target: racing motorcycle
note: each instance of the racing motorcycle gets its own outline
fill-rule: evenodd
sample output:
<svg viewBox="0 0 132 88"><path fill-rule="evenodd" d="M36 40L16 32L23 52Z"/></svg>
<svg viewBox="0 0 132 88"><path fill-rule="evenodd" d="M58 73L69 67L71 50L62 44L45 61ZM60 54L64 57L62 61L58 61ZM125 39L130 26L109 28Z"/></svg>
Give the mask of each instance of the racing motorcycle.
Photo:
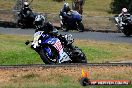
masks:
<svg viewBox="0 0 132 88"><path fill-rule="evenodd" d="M52 36L49 34L47 34L42 31L37 31L34 35L34 40L32 42L31 46L40 56L42 60L45 64L54 64L69 63L87 63L86 57L84 53L83 54L82 50L72 44L74 41L74 39L73 39L71 34L67 35L59 35L59 34L56 36ZM28 41L24 44L28 45L30 41Z"/></svg>
<svg viewBox="0 0 132 88"><path fill-rule="evenodd" d="M23 0L22 3L20 10L18 10L16 11L15 18L16 18L16 22L18 27L20 27L20 28L34 28L33 22L34 23L35 17L36 17L37 13L32 12L32 10L29 7L33 1L33 0L30 0L30 2L28 3L27 0L25 1ZM28 1L29 1L29 0Z"/></svg>
<svg viewBox="0 0 132 88"><path fill-rule="evenodd" d="M120 26L120 22L121 24L120 20L121 18L117 16L115 16L115 21L118 28L121 32L122 32L127 36L128 36L132 35L132 16L129 14L125 14L122 18L122 26Z"/></svg>
<svg viewBox="0 0 132 88"><path fill-rule="evenodd" d="M36 14L31 11L27 11L27 13L18 12L17 15L18 13L17 23L18 27L23 28L21 29L26 28L34 28L34 23L33 25L36 15L38 14Z"/></svg>
<svg viewBox="0 0 132 88"><path fill-rule="evenodd" d="M79 32L83 32L84 30L84 26L82 22L82 16L76 11L70 11L68 14L69 17L68 18L64 18L60 12L60 18L61 22L60 20L61 28L63 31L74 30L78 30Z"/></svg>

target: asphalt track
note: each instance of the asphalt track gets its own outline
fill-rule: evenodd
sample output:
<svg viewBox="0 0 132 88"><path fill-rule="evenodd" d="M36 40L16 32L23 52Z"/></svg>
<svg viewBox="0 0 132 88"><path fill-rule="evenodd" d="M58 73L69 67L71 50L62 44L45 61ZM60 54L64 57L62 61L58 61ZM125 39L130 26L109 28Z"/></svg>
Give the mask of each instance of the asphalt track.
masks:
<svg viewBox="0 0 132 88"><path fill-rule="evenodd" d="M78 39L87 39L91 40L104 41L112 42L125 43L132 43L132 36L128 37L127 37L122 33L109 33L95 32L81 32L75 31L65 32L59 31L60 34L72 34L73 36L73 38ZM0 27L0 34L8 34L23 35L33 35L34 33L34 29L27 29L13 28L8 28Z"/></svg>

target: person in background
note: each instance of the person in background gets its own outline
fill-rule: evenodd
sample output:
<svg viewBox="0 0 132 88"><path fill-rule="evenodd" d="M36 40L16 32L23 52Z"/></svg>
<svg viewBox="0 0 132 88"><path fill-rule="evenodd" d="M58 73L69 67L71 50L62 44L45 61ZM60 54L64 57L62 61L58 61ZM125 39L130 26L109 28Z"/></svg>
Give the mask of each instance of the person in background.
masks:
<svg viewBox="0 0 132 88"><path fill-rule="evenodd" d="M122 8L122 10L120 14L118 15L119 21L118 21L120 25L121 29L123 29L123 23L124 25L123 18L124 16L128 14L129 14L127 9L126 8Z"/></svg>
<svg viewBox="0 0 132 88"><path fill-rule="evenodd" d="M27 13L28 11L31 12L33 11L29 8L29 3L28 2L24 2L23 4L23 8L21 9L20 13L23 19L24 18L28 16L26 15L29 15L29 13Z"/></svg>
<svg viewBox="0 0 132 88"><path fill-rule="evenodd" d="M65 18L69 17L67 13L70 11L71 11L71 10L68 3L64 3L63 7L60 12L60 14L63 18L67 17Z"/></svg>
<svg viewBox="0 0 132 88"><path fill-rule="evenodd" d="M81 15L83 12L83 6L85 2L85 0L73 0L73 7L72 5L73 10L75 10L79 12Z"/></svg>

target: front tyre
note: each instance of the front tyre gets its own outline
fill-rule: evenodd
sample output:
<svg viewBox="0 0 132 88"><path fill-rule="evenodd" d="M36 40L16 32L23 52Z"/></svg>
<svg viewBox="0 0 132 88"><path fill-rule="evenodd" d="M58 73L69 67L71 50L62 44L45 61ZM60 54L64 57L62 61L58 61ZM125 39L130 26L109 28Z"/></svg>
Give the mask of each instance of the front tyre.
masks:
<svg viewBox="0 0 132 88"><path fill-rule="evenodd" d="M45 64L57 64L58 62L59 55L57 51L54 47L48 46L46 47L44 47L40 49L39 54L41 58ZM46 52L45 48L49 48L51 51L51 55L49 57L47 50Z"/></svg>
<svg viewBox="0 0 132 88"><path fill-rule="evenodd" d="M66 32L68 31L68 30L67 26L63 24L63 26L61 23L61 29Z"/></svg>
<svg viewBox="0 0 132 88"><path fill-rule="evenodd" d="M26 28L26 26L23 20L18 20L17 23L17 27L21 27L19 28L24 29Z"/></svg>
<svg viewBox="0 0 132 88"><path fill-rule="evenodd" d="M79 32L83 32L84 30L84 26L82 22L78 22L78 24L77 28Z"/></svg>

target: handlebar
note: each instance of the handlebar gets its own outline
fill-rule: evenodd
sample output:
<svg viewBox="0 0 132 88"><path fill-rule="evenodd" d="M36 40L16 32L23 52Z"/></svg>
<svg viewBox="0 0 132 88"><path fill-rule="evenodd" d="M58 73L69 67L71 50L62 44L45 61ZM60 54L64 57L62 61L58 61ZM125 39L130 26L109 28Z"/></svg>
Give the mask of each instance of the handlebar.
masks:
<svg viewBox="0 0 132 88"><path fill-rule="evenodd" d="M27 45L28 45L32 42L34 41L30 41L28 40L24 43Z"/></svg>

